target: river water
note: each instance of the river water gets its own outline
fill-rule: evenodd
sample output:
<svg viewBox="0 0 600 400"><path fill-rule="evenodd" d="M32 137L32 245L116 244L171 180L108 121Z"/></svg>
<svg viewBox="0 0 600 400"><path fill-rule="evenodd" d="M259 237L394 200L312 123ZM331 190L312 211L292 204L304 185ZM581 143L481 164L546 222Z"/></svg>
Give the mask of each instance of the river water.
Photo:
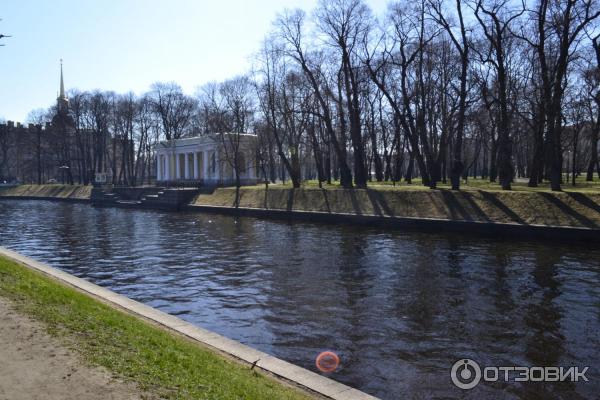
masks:
<svg viewBox="0 0 600 400"><path fill-rule="evenodd" d="M99 209L83 204L0 200L0 244L183 319L312 370L317 354L328 349L336 352L342 361L339 369L327 376L384 399L417 398L596 398L600 390L600 250L584 243L580 245L491 239L453 234L409 233L359 227L284 222L193 213L175 213L107 208ZM453 387L449 372L455 360L465 357L474 360L483 366L588 366L587 382L540 383L536 382L483 382L469 392Z"/></svg>

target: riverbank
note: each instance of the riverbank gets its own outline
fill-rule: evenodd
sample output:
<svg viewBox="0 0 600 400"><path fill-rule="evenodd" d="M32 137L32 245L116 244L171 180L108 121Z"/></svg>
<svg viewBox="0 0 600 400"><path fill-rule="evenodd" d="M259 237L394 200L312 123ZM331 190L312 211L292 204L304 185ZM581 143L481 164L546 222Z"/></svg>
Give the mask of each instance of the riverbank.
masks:
<svg viewBox="0 0 600 400"><path fill-rule="evenodd" d="M25 199L57 200L62 201L87 202L90 199L92 187L83 185L71 185L49 184L43 185L21 185L12 187L0 188L0 197L4 198Z"/></svg>
<svg viewBox="0 0 600 400"><path fill-rule="evenodd" d="M199 194L188 203L187 199L178 208L202 212L217 212L251 216L261 218L281 218L340 223L369 224L390 227L456 231L465 232L531 236L575 240L600 239L600 190L596 181L586 186L561 192L552 192L543 188L532 189L522 185L516 186L514 191L504 191L479 183L457 191L442 188L434 190L421 186L408 186L374 185L366 189L344 189L334 185L322 189L310 184L298 189L282 185L241 187L238 194L235 188L218 188L209 194ZM0 190L0 198L21 199L35 199L89 202L92 188L88 186L44 185L24 185ZM153 203L128 201L112 206L153 208Z"/></svg>
<svg viewBox="0 0 600 400"><path fill-rule="evenodd" d="M0 361L0 399L23 400L41 399L58 400L103 400L107 399L124 400L156 399L151 393L143 392L132 383L117 379L104 368L91 366L82 361L70 347L48 334L44 325L20 311L6 298L0 297Z"/></svg>
<svg viewBox="0 0 600 400"><path fill-rule="evenodd" d="M264 187L240 187L238 203L239 208L281 211L293 214L305 212L329 215L351 215L367 217L402 218L416 220L436 220L493 224L507 224L529 226L567 227L589 229L600 229L600 193L566 192L553 193L542 191L511 191L473 190L452 191L444 189L432 190L425 188L404 188L400 189L388 188L347 190L339 188L322 189L309 187L296 189L272 185L267 191ZM228 208L236 206L236 188L217 188L213 194L199 194L190 205L202 207Z"/></svg>
<svg viewBox="0 0 600 400"><path fill-rule="evenodd" d="M268 365L276 365L279 361L271 357L261 361L256 369L252 369L182 336L182 332L192 338L202 330L179 320L79 279L0 248L0 297L10 300L11 306L24 315L29 316L42 325L49 334L76 353L87 365L104 368L114 375L130 384L134 384L139 390L161 398L193 399L198 398L223 399L307 399L312 397L307 393L256 371L269 370ZM135 307L145 311L145 318L155 322L162 318L178 325L179 335L115 308L115 304L129 311ZM79 285L79 291L33 269L32 266L69 280L71 284ZM299 371L304 371L304 380L311 374L316 376L316 383L320 379L331 382L330 387L343 386L296 367ZM87 293L104 294L104 302L93 298ZM27 262L28 266L15 262L14 257ZM212 334L211 339L224 342L218 335ZM247 351L244 346L238 344L238 352Z"/></svg>

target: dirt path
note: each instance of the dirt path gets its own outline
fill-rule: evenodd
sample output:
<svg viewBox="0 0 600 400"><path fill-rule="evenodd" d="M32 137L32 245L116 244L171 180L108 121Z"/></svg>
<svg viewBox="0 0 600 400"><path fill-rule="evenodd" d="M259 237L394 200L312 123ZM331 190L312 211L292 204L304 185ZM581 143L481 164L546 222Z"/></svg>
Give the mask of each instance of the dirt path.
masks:
<svg viewBox="0 0 600 400"><path fill-rule="evenodd" d="M60 344L58 340L48 335L41 324L15 311L14 307L5 299L0 296L0 400L39 400L88 399L92 400L111 399L142 399L150 397L141 394L134 384L124 382L113 379L110 373L101 368L89 367L82 362L73 351Z"/></svg>

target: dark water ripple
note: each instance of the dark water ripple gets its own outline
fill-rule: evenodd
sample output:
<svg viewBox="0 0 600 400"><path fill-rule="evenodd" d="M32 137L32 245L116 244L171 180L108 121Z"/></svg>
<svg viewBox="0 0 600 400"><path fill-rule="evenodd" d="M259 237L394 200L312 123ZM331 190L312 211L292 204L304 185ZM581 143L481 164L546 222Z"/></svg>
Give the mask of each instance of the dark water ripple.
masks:
<svg viewBox="0 0 600 400"><path fill-rule="evenodd" d="M313 370L315 355L324 350L335 350L342 360L341 368L330 377L386 399L409 398L595 398L600 389L600 250L586 246L544 245L532 242L500 241L463 236L389 232L375 229L287 223L210 215L91 208L86 205L25 201L0 201L0 244L30 256L196 324ZM485 365L536 365L589 366L589 382L552 384L482 384L467 393L453 387L449 377L450 366L460 357L469 357Z"/></svg>

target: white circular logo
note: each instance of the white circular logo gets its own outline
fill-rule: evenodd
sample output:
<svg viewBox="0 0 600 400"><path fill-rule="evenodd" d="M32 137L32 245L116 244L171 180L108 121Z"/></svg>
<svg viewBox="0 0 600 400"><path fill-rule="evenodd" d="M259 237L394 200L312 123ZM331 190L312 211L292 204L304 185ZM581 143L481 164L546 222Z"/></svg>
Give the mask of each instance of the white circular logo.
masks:
<svg viewBox="0 0 600 400"><path fill-rule="evenodd" d="M475 387L481 381L481 370L478 363L470 359L461 359L454 363L451 370L451 378L454 385L461 389L467 390Z"/></svg>

